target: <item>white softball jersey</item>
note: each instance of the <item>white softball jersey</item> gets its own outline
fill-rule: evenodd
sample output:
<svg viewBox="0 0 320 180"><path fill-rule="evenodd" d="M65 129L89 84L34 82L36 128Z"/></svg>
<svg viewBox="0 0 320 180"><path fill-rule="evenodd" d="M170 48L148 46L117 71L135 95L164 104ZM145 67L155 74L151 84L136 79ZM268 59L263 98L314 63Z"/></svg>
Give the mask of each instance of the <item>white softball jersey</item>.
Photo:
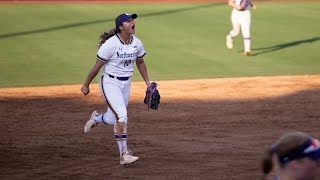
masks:
<svg viewBox="0 0 320 180"><path fill-rule="evenodd" d="M95 117L96 122L103 122L107 124L114 125L117 120L127 123L128 119L127 114L127 108L130 94L131 78L133 74L134 68L134 63L137 58L142 58L146 53L143 46L142 42L136 37L132 35L131 40L129 44L125 44L118 34L116 34L108 39L99 49L97 55L98 60L105 62L103 69L103 73L101 77L99 82L100 88L101 93L105 100L108 105L108 109L106 113L101 114Z"/></svg>
<svg viewBox="0 0 320 180"><path fill-rule="evenodd" d="M128 77L132 76L134 69L134 63L137 58L142 58L146 53L143 46L142 42L138 38L133 35L130 44L125 44L118 34L116 34L108 39L100 48L98 51L97 56L98 59L105 62L105 64L103 68L103 72L117 77Z"/></svg>

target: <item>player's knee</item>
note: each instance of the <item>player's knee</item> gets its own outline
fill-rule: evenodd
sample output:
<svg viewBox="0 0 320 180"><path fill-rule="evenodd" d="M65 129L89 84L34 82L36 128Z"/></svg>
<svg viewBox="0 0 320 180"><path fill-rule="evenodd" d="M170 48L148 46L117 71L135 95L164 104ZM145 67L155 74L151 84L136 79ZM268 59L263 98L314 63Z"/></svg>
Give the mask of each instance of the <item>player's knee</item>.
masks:
<svg viewBox="0 0 320 180"><path fill-rule="evenodd" d="M125 110L123 113L119 113L118 115L117 122L122 122L127 123L128 120L127 113Z"/></svg>
<svg viewBox="0 0 320 180"><path fill-rule="evenodd" d="M250 38L250 32L243 31L242 34L244 38Z"/></svg>
<svg viewBox="0 0 320 180"><path fill-rule="evenodd" d="M116 118L111 116L111 117L106 115L101 118L103 118L103 122L110 125L114 125L116 121Z"/></svg>
<svg viewBox="0 0 320 180"><path fill-rule="evenodd" d="M126 117L122 117L118 119L117 122L127 123L128 118Z"/></svg>

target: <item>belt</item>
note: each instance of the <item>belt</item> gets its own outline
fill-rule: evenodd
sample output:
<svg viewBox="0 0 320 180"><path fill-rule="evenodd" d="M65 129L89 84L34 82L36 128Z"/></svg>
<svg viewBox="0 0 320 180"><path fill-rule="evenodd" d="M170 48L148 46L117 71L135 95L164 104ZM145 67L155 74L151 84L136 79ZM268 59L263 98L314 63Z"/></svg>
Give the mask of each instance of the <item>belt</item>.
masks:
<svg viewBox="0 0 320 180"><path fill-rule="evenodd" d="M116 77L112 75L109 74L110 79L111 78L115 78L121 81L126 81L131 77Z"/></svg>

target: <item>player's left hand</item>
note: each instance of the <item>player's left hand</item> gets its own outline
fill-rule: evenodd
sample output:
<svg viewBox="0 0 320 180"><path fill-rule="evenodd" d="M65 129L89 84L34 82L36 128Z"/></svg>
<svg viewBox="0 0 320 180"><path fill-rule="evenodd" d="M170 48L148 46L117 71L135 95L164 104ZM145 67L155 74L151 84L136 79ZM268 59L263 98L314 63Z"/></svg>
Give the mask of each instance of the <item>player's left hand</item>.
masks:
<svg viewBox="0 0 320 180"><path fill-rule="evenodd" d="M151 82L147 82L146 84L148 89L151 85Z"/></svg>
<svg viewBox="0 0 320 180"><path fill-rule="evenodd" d="M148 110L151 108L152 109L157 110L159 106L160 102L160 94L158 90L157 89L157 83L153 82L152 82L149 87L147 84L148 88L146 90L146 95L144 99L144 103L147 104Z"/></svg>

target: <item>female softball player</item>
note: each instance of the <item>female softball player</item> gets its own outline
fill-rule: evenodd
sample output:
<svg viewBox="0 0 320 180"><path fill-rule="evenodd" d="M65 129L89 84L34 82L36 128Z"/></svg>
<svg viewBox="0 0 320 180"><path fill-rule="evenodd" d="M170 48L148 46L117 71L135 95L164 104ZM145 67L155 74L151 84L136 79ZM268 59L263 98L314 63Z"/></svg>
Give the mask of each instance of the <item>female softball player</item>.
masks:
<svg viewBox="0 0 320 180"><path fill-rule="evenodd" d="M127 124L128 120L127 113L127 108L130 92L131 77L133 74L135 61L139 71L148 88L150 84L146 66L143 58L146 53L142 43L138 38L133 35L135 32L135 24L134 20L138 16L135 14L120 14L115 21L115 28L105 32L100 35L99 49L97 53L97 59L95 64L89 73L81 89L81 92L86 95L90 92L89 86L91 82L96 76L103 66L103 72L99 84L101 93L105 100L108 106L107 112L100 114L94 111L84 127L84 132L87 133L95 126L100 123L108 124L114 126L114 136L116 139L119 149L121 165L133 163L139 159L139 157L133 155L127 146Z"/></svg>
<svg viewBox="0 0 320 180"><path fill-rule="evenodd" d="M250 35L251 15L250 8L256 9L256 6L251 3L250 0L229 0L228 3L233 9L231 15L232 29L229 33L226 38L226 44L227 48L232 49L233 47L233 40L239 33L241 28L242 33L244 41L244 55L246 56L250 56L251 54L251 39Z"/></svg>
<svg viewBox="0 0 320 180"><path fill-rule="evenodd" d="M275 166L274 170L276 175L273 180L313 180L315 177L320 176L320 145L319 140L315 139L308 135L302 132L291 132L284 135L273 145L267 151L264 159L262 165L263 175L262 179L266 179L266 176L270 173L273 168L273 164Z"/></svg>

